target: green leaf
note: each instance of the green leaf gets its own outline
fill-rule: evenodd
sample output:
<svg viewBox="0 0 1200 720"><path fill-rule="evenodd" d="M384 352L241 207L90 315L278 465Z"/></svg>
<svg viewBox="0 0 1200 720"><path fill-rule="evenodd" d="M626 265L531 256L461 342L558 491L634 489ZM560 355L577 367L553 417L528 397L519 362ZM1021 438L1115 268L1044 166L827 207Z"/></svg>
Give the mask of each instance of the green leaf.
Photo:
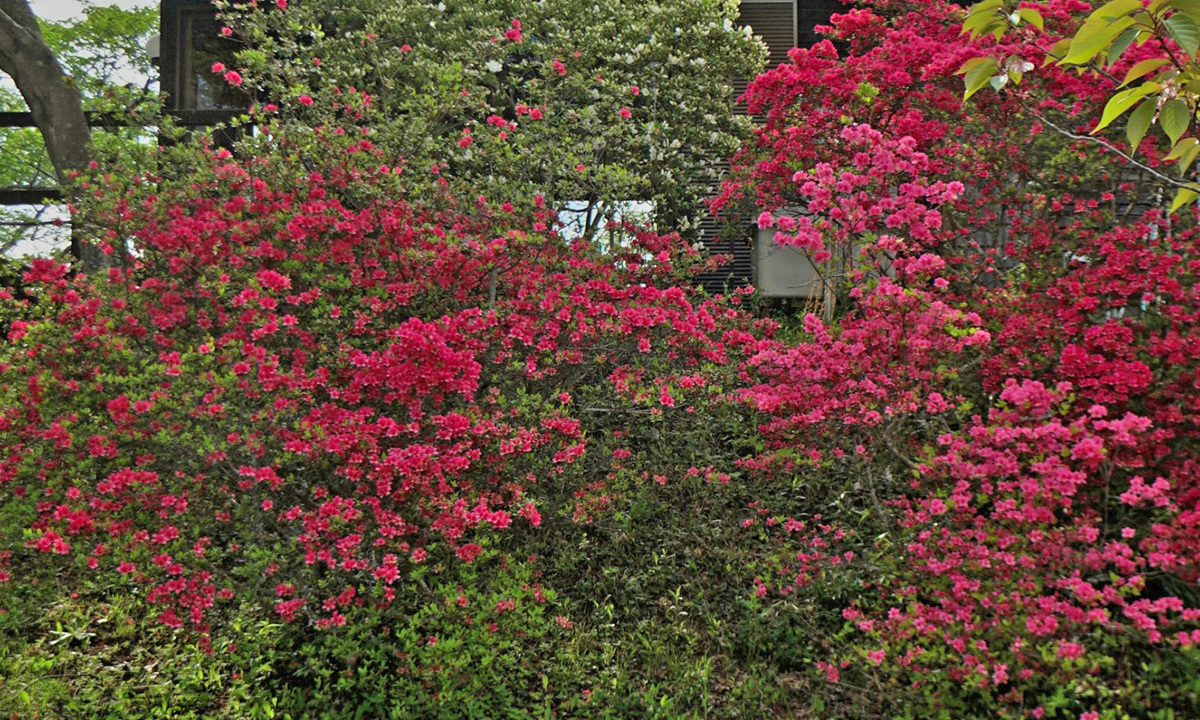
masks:
<svg viewBox="0 0 1200 720"><path fill-rule="evenodd" d="M971 6L971 12L967 12L967 17L962 24L962 32L970 32L972 40L987 31L983 27L992 23L1000 11L1000 0L985 0Z"/></svg>
<svg viewBox="0 0 1200 720"><path fill-rule="evenodd" d="M1044 20L1042 14L1036 9L1025 7L1027 8L1020 8L1017 12L1018 16L1025 21L1034 25L1039 30L1044 30Z"/></svg>
<svg viewBox="0 0 1200 720"><path fill-rule="evenodd" d="M988 28L998 17L1001 4L999 0L985 0L971 7L962 27L962 33L969 33L972 39L988 32Z"/></svg>
<svg viewBox="0 0 1200 720"><path fill-rule="evenodd" d="M1177 142L1179 138L1188 127L1191 121L1191 109L1187 103L1178 99L1172 99L1164 104L1160 111L1159 122L1173 144Z"/></svg>
<svg viewBox="0 0 1200 720"><path fill-rule="evenodd" d="M967 16L970 17L994 11L1000 8L1001 4L1001 0L983 0L971 6Z"/></svg>
<svg viewBox="0 0 1200 720"><path fill-rule="evenodd" d="M1165 159L1168 160L1177 160L1177 170L1181 176L1184 174L1200 152L1200 140L1191 137L1181 139L1175 146Z"/></svg>
<svg viewBox="0 0 1200 720"><path fill-rule="evenodd" d="M1132 17L1126 16L1113 20L1103 19L1098 22L1089 19L1074 37L1066 55L1060 63L1064 64L1083 64L1088 62L1097 54L1106 48L1119 34L1132 25L1134 21Z"/></svg>
<svg viewBox="0 0 1200 720"><path fill-rule="evenodd" d="M1125 15L1135 10L1139 10L1143 8L1141 0L1112 0L1092 12L1089 18L1089 22L1095 18L1103 18L1110 19Z"/></svg>
<svg viewBox="0 0 1200 720"><path fill-rule="evenodd" d="M1135 26L1127 29L1116 38L1108 51L1106 58L1106 64L1110 66L1115 63L1143 30L1142 28Z"/></svg>
<svg viewBox="0 0 1200 720"><path fill-rule="evenodd" d="M964 79L965 86L964 101L968 99L976 92L984 87L994 75L997 68L995 60L991 58L987 58L987 62L974 65L966 72Z"/></svg>
<svg viewBox="0 0 1200 720"><path fill-rule="evenodd" d="M1200 46L1200 27L1194 19L1185 13L1177 12L1166 19L1164 23L1170 35L1188 55L1190 59L1195 56Z"/></svg>
<svg viewBox="0 0 1200 720"><path fill-rule="evenodd" d="M1137 149L1149 128L1153 119L1154 113L1157 108L1157 103L1154 98L1144 100L1129 116L1126 127L1126 136L1131 147L1131 153L1136 154Z"/></svg>
<svg viewBox="0 0 1200 720"><path fill-rule="evenodd" d="M963 74L967 72L972 68L984 63L991 62L995 62L993 58L986 56L982 56L966 60L954 74Z"/></svg>
<svg viewBox="0 0 1200 720"><path fill-rule="evenodd" d="M1199 189L1181 188L1177 191L1170 208L1170 212L1174 212L1185 205L1192 204L1200 195Z"/></svg>
<svg viewBox="0 0 1200 720"><path fill-rule="evenodd" d="M1158 83L1148 82L1141 85L1117 93L1110 98L1105 107L1100 121L1092 131L1093 134L1106 127L1132 107L1140 100L1150 94L1162 90Z"/></svg>
<svg viewBox="0 0 1200 720"><path fill-rule="evenodd" d="M1168 160L1177 159L1186 153L1192 147L1200 146L1200 140L1193 138L1184 138L1177 142L1171 152L1163 159Z"/></svg>
<svg viewBox="0 0 1200 720"><path fill-rule="evenodd" d="M1168 8L1176 10L1189 16L1194 20L1200 22L1200 0L1170 0L1164 5Z"/></svg>
<svg viewBox="0 0 1200 720"><path fill-rule="evenodd" d="M1165 58L1152 58L1140 62L1131 67L1127 73L1123 81L1119 87L1123 87L1155 70L1156 70L1169 63L1169 60Z"/></svg>

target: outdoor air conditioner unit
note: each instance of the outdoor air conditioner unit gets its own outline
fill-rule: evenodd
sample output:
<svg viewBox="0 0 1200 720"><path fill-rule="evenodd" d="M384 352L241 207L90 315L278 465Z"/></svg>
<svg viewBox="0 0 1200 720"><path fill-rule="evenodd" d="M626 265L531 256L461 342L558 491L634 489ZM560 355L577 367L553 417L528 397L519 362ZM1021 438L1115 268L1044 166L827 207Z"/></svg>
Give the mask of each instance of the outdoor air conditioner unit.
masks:
<svg viewBox="0 0 1200 720"><path fill-rule="evenodd" d="M797 248L781 246L774 242L775 229L758 229L755 234L753 257L753 285L766 298L801 298L810 299L820 297L823 290L821 279L809 258Z"/></svg>

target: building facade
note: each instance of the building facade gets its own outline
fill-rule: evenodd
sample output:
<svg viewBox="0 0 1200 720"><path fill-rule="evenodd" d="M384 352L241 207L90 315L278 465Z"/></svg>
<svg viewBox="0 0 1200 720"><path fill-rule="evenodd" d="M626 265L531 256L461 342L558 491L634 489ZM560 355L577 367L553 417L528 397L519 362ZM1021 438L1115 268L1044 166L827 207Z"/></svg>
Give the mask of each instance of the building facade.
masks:
<svg viewBox="0 0 1200 720"><path fill-rule="evenodd" d="M775 253L767 236L756 235L755 229L747 226L732 237L721 238L719 225L713 217L705 215L701 223L701 240L709 253L729 255L733 259L717 271L703 275L698 279L709 293L717 293L753 284L761 289L768 278L800 273L791 296L807 298L809 291L803 284L803 278L811 274L811 267L804 267L805 260L794 257L795 253ZM846 12L847 6L840 0L741 0L739 23L750 26L768 47L767 69L789 62L788 51L795 47L806 47L822 39L813 29L819 25L827 24L833 14ZM740 97L750 82L748 78L734 80L734 93ZM747 113L745 106L740 105L734 112Z"/></svg>

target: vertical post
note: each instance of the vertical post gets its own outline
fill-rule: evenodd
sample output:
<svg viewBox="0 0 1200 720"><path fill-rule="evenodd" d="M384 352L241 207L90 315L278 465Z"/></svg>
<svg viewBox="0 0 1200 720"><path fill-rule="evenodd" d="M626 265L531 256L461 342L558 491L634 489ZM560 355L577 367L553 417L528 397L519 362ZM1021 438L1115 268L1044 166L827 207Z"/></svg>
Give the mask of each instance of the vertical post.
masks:
<svg viewBox="0 0 1200 720"><path fill-rule="evenodd" d="M163 96L163 110L168 111L180 109L180 50L183 44L181 14L181 0L160 0L160 92Z"/></svg>

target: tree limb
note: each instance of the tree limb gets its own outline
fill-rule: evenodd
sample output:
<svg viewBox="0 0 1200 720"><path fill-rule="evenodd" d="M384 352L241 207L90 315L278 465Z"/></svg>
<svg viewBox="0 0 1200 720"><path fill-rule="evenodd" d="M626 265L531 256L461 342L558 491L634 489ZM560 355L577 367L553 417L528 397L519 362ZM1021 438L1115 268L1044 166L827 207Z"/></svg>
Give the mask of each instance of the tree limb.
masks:
<svg viewBox="0 0 1200 720"><path fill-rule="evenodd" d="M1196 183L1173 178L1157 171L1149 166L1137 161L1130 155L1120 150L1104 139L1089 135L1081 135L1070 131L1050 120L1035 110L1029 109L1032 115L1061 135L1073 140L1091 142L1099 145L1134 166L1148 173L1158 179L1175 187L1193 190L1197 189Z"/></svg>
<svg viewBox="0 0 1200 720"><path fill-rule="evenodd" d="M87 169L91 160L91 137L80 94L43 38L38 22L26 0L0 0L0 71L8 74L29 107L35 124L40 132L59 181L66 192L70 191L74 174ZM78 223L72 225L71 249L74 256L82 261L85 271L103 266L103 256L84 242L82 229Z"/></svg>

